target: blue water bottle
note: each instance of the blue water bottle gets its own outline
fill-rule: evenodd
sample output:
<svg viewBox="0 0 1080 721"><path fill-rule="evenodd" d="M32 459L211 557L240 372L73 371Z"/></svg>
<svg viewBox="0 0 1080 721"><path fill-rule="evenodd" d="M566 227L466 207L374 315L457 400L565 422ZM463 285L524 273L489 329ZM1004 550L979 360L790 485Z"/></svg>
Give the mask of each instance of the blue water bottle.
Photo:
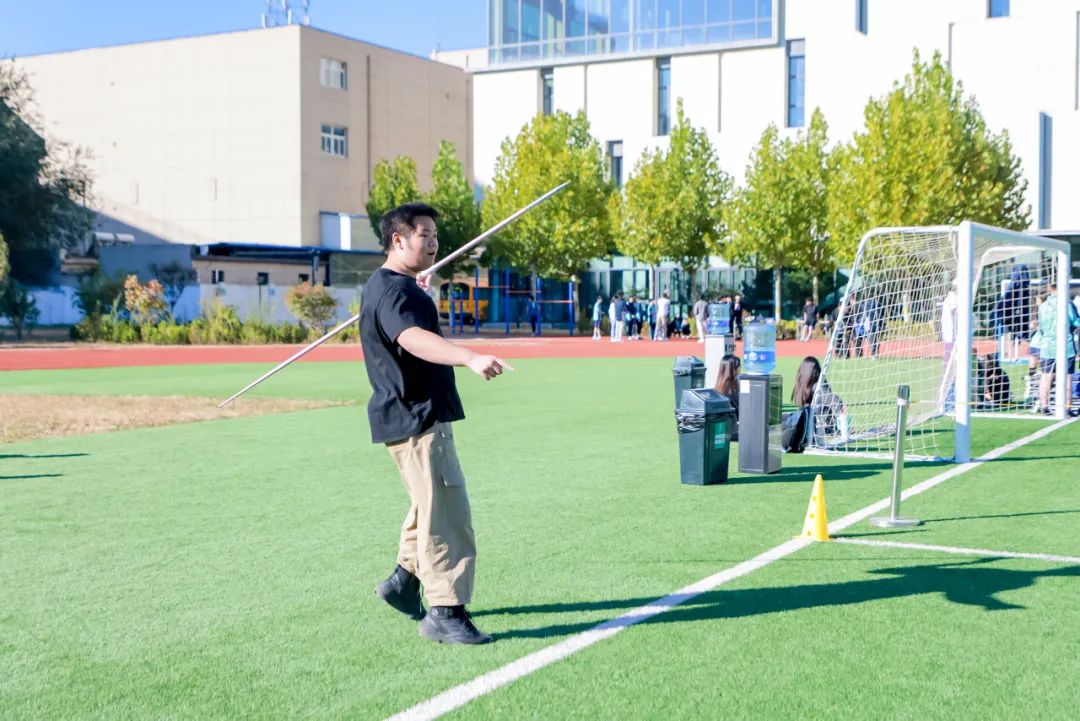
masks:
<svg viewBox="0 0 1080 721"><path fill-rule="evenodd" d="M755 321L746 325L744 332L744 348L742 369L744 373L753 374L769 374L775 367L776 325Z"/></svg>

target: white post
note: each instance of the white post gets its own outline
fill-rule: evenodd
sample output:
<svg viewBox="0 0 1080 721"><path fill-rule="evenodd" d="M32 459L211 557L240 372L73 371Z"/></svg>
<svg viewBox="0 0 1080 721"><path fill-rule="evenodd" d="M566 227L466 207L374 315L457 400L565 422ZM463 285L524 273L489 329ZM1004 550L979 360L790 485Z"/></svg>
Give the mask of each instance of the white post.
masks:
<svg viewBox="0 0 1080 721"><path fill-rule="evenodd" d="M1070 255L1070 251L1062 251L1057 254L1057 298L1056 321L1057 325L1055 379L1055 418L1062 421L1066 416L1066 403L1071 392L1071 379L1068 372L1066 352L1068 337L1071 332L1069 322Z"/></svg>
<svg viewBox="0 0 1080 721"><path fill-rule="evenodd" d="M973 337L972 318L973 296L973 255L974 241L972 224L966 220L960 225L957 237L958 250L957 287L957 319L952 357L956 364L954 401L955 415L955 461L962 463L970 461L970 408Z"/></svg>

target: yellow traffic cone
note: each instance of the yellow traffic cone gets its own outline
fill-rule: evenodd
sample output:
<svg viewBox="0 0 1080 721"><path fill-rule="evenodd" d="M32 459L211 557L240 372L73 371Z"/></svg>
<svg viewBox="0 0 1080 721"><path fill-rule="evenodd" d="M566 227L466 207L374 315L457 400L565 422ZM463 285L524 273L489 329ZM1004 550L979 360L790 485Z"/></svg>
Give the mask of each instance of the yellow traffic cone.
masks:
<svg viewBox="0 0 1080 721"><path fill-rule="evenodd" d="M819 473L815 479L811 497L800 537L818 541L828 541L827 517L824 490L824 482L822 477Z"/></svg>

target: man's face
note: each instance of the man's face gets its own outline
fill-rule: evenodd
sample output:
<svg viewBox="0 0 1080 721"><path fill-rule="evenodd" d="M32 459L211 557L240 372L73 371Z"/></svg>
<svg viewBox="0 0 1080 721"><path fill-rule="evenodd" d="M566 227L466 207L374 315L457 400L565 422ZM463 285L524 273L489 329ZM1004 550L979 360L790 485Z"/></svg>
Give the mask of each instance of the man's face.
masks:
<svg viewBox="0 0 1080 721"><path fill-rule="evenodd" d="M405 236L395 233L392 238L393 250L400 262L411 270L418 273L428 268L434 263L438 248L437 230L434 220L425 216L416 217L413 228Z"/></svg>

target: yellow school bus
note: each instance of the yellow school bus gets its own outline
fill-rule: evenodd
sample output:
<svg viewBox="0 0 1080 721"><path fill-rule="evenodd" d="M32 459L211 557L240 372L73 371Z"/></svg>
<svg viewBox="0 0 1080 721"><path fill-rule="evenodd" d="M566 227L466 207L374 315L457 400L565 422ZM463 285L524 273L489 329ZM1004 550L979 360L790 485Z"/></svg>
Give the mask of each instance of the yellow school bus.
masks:
<svg viewBox="0 0 1080 721"><path fill-rule="evenodd" d="M467 324L487 321L489 300L485 297L490 289L486 288L475 289L472 282L462 281L454 281L453 285L455 301L454 306L455 319ZM441 317L449 319L450 311L450 282L443 282L439 290L439 312ZM474 307L480 318L474 318Z"/></svg>

